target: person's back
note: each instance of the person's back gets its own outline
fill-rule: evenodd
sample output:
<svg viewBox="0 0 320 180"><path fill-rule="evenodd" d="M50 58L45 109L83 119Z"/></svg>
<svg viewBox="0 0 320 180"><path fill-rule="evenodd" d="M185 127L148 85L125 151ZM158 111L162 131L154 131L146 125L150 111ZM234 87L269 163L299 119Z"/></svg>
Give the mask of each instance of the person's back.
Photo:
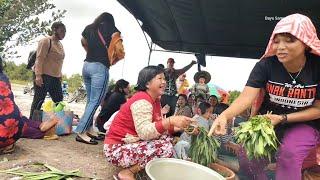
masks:
<svg viewBox="0 0 320 180"><path fill-rule="evenodd" d="M125 94L118 92L113 92L110 96L105 102L98 116L97 121L97 126L100 132L105 132L104 128L103 127L104 123L107 122L113 113L119 110L121 105L126 102L126 99Z"/></svg>
<svg viewBox="0 0 320 180"><path fill-rule="evenodd" d="M86 52L86 57L84 61L82 72L83 81L85 85L86 90L88 99L87 101L85 110L82 116L76 129L74 130L77 134L76 141L88 144L95 145L99 143L95 140L101 140L104 138L99 136L96 131L92 131L93 121L93 117L97 109L103 100L103 98L105 95L108 87L110 62L109 61L109 54L107 50L107 46L109 46L111 39L114 34L120 33L118 29L116 28L113 16L105 11L97 17L90 25L86 26L82 34L81 43L83 47Z"/></svg>
<svg viewBox="0 0 320 180"><path fill-rule="evenodd" d="M129 94L129 90L130 86L129 87L129 82L123 79L121 79L116 82L115 87L113 92L110 92L110 96L108 91L106 98L102 106L102 108L98 116L96 121L99 131L104 132L105 132L105 129L103 127L104 125L114 113L120 109L120 106L126 102L126 95Z"/></svg>

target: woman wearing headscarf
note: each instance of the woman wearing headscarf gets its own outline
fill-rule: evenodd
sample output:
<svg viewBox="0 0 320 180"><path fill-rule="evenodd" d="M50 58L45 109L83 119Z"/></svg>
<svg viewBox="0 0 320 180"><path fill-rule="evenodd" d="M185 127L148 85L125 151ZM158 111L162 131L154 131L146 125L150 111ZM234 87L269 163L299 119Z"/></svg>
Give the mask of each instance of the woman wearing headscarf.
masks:
<svg viewBox="0 0 320 180"><path fill-rule="evenodd" d="M106 44L110 44L113 35L119 31L115 26L114 17L110 14L105 12L100 15L95 19L93 23L87 26L82 33L82 37L81 41L82 45L87 52L85 60L82 71L82 74L87 93L87 102L84 114L81 118L79 123L75 131L78 135L76 137L76 141L80 142L95 145L99 143L95 140L99 138L98 137L97 133L91 130L93 123L93 117L97 109L104 97L107 91L109 75L109 69L110 65L109 60L107 54L107 50L103 42L100 38L103 38Z"/></svg>
<svg viewBox="0 0 320 180"><path fill-rule="evenodd" d="M163 68L156 66L148 66L140 71L136 89L137 91L126 103L122 105L119 111L113 120L105 139L104 151L109 163L125 168L113 177L117 179L134 179L134 174L138 172L145 167L146 164L153 159L158 158L172 157L174 151L170 134L179 128L184 128L188 126L192 120L191 118L183 116L174 116L163 119L161 112L160 97L164 94L166 82Z"/></svg>
<svg viewBox="0 0 320 180"><path fill-rule="evenodd" d="M274 113L266 115L275 127L276 134L281 142L277 155L276 180L301 180L302 165L309 152L315 148L320 142L320 135L319 131L320 121L320 91L319 87L320 73L320 41L317 35L315 27L309 18L300 14L294 14L286 17L279 21L274 29L264 55L259 62L257 62L251 73L244 90L234 103L216 119L209 133L210 136L214 131L217 134L225 134L225 127L228 121L250 107L253 102L257 102L255 107L260 114L266 114L268 110ZM245 169L251 178L262 180L267 179L263 169L265 164L255 160L247 162L243 150L240 154L240 167ZM317 158L314 154L313 159ZM258 97L258 101L254 100Z"/></svg>

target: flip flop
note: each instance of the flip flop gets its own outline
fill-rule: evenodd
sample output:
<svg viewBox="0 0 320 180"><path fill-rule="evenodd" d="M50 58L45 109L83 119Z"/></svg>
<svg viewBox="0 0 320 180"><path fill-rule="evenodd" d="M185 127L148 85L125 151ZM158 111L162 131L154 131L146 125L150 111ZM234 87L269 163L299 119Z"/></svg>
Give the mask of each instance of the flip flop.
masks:
<svg viewBox="0 0 320 180"><path fill-rule="evenodd" d="M98 136L93 135L89 133L86 134L91 138L96 140L101 141L105 139L105 136L101 134L98 134Z"/></svg>
<svg viewBox="0 0 320 180"><path fill-rule="evenodd" d="M90 141L86 141L83 139L78 135L77 135L75 139L78 143L79 142L92 145L96 145L99 143L94 139L90 139Z"/></svg>
<svg viewBox="0 0 320 180"><path fill-rule="evenodd" d="M113 179L116 180L121 180L118 175L119 174L115 174L114 176L113 174Z"/></svg>
<svg viewBox="0 0 320 180"><path fill-rule="evenodd" d="M15 148L15 144L12 144L8 146L0 149L0 154L8 154L14 152Z"/></svg>
<svg viewBox="0 0 320 180"><path fill-rule="evenodd" d="M55 140L59 139L59 136L55 134L54 135L44 136L43 139L46 140Z"/></svg>

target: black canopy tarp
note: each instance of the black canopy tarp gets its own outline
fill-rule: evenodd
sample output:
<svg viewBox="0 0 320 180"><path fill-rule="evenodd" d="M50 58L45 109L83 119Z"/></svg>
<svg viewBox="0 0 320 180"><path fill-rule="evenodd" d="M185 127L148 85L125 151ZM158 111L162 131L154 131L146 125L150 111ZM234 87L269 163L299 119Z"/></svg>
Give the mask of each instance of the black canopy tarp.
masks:
<svg viewBox="0 0 320 180"><path fill-rule="evenodd" d="M294 13L301 13L306 15L312 19L319 33L320 21L320 0L223 0L118 0L121 4L139 20L143 23L142 28L151 38L154 43L166 50L190 52L220 56L251 58L258 58L263 54L270 36L275 25L280 18Z"/></svg>

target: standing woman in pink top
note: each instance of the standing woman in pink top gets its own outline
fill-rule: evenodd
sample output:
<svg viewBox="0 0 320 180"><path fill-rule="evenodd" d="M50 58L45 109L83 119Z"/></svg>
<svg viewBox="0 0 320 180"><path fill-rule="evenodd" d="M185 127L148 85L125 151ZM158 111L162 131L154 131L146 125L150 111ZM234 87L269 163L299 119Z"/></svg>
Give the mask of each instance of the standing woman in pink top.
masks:
<svg viewBox="0 0 320 180"><path fill-rule="evenodd" d="M163 119L161 112L160 98L164 93L166 85L166 82L164 74L164 69L158 66L148 66L140 71L136 88L137 92L124 104L121 107L119 111L113 120L105 139L104 151L107 159L111 164L125 168L113 177L116 179L120 179L133 180L135 174L145 167L146 164L153 159L158 158L168 158L173 156L174 149L173 148L171 134L177 130L188 126L192 120L191 118L184 116L173 116Z"/></svg>
<svg viewBox="0 0 320 180"><path fill-rule="evenodd" d="M214 122L209 133L225 134L227 122L251 106L255 101L258 98L255 108L257 113L264 114L271 110L274 114L267 114L275 128L276 133L281 143L276 156L276 180L301 180L302 166L310 151L315 149L320 142L320 88L319 84L320 80L320 41L317 35L315 27L309 18L300 14L294 14L286 17L279 21L274 29L264 55L259 62L257 62L250 75L246 85L240 96L234 101L232 105L221 114ZM263 180L267 179L264 169L266 162L255 160L249 161L242 149L239 154L240 168L252 179ZM311 157L316 159L316 154Z"/></svg>

